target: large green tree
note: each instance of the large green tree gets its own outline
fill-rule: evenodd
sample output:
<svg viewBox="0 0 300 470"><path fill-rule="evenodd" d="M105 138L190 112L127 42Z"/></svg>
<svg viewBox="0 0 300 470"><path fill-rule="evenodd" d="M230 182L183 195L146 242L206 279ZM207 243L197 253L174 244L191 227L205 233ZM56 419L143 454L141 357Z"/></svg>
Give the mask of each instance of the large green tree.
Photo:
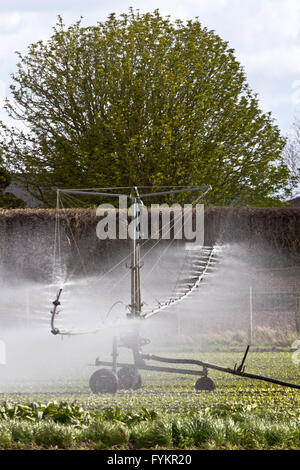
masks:
<svg viewBox="0 0 300 470"><path fill-rule="evenodd" d="M168 17L162 17L158 10L144 15L131 9L128 13L117 17L112 13L106 21L91 27L83 27L80 21L67 28L60 17L50 39L30 45L25 55L19 54L19 62L11 84L12 101L7 101L6 108L9 115L23 124L23 129L3 127L6 159L31 187L34 195L51 204L51 187L85 187L143 185L210 184L214 187L207 202L218 204L271 204L289 183L289 171L282 157L284 141L270 113L265 114L260 110L257 97L248 86L243 68L235 58L234 51L215 32L203 27L198 20L172 22Z"/></svg>

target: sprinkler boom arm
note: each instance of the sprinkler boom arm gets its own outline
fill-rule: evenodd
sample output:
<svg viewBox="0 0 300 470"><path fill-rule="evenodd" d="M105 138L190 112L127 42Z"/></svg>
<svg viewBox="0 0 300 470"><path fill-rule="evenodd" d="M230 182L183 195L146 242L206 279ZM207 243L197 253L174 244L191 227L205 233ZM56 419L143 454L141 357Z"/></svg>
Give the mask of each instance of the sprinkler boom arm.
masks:
<svg viewBox="0 0 300 470"><path fill-rule="evenodd" d="M53 310L49 313L51 313L51 333L55 335L60 333L60 331L57 327L56 329L54 325L55 316L58 315L59 311L57 311L58 306L61 305L60 300L60 296L62 292L62 288L60 288L55 300L53 302L53 306L54 304Z"/></svg>
<svg viewBox="0 0 300 470"><path fill-rule="evenodd" d="M55 300L53 302L54 307L53 308L50 313L51 313L51 333L55 335L63 335L61 336L67 335L65 336L76 335L89 334L98 332L101 329L99 328L92 330L86 331L82 330L78 331L69 331L61 330L54 325L55 319L55 317L60 313L57 309L60 304L61 306L60 297L62 292L62 288L60 288L57 295Z"/></svg>
<svg viewBox="0 0 300 470"><path fill-rule="evenodd" d="M144 315L142 311L141 288L140 267L141 269L140 258L140 241L137 235L138 222L137 211L138 206L143 204L141 197L151 197L190 192L194 192L205 191L205 193L211 190L213 186L207 185L187 188L173 189L165 191L150 193L139 194L137 185L132 189L130 194L124 194L108 192L103 192L95 190L71 189L57 189L57 201L60 193L94 196L114 197L113 198L124 196L130 199L134 210L133 219L135 225L132 245L131 266L130 264L131 276L131 294L130 313L127 314L127 318L146 318L155 314L172 304L182 300L186 296L181 296L176 301L172 301L167 304L163 304L158 308ZM62 290L60 289L56 299L53 303L54 307L51 313L51 332L54 334L63 334L67 335L78 334L84 334L84 332L63 332L54 326L55 317L58 313L57 308L60 304L59 300ZM100 331L97 329L85 333L90 333ZM202 276L198 283L199 283L203 276Z"/></svg>
<svg viewBox="0 0 300 470"><path fill-rule="evenodd" d="M235 365L234 368L228 368L209 363L206 363L202 361L185 359L175 359L165 358L158 356L150 354L143 354L142 358L146 360L151 360L161 362L165 362L179 364L190 364L197 365L203 367L203 371L204 375L206 374L208 369L216 370L221 372L230 374L246 378L261 380L267 382L300 390L300 385L298 384L291 383L256 374L246 373L244 363L249 350L250 346L248 345L241 363L239 366ZM194 370L190 372L196 375ZM173 370L176 371L176 369Z"/></svg>

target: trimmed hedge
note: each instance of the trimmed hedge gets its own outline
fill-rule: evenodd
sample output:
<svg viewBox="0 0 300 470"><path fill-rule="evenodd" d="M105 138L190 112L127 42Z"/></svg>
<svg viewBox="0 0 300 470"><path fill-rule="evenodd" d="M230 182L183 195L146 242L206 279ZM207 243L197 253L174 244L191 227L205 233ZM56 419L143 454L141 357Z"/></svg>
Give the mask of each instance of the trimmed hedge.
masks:
<svg viewBox="0 0 300 470"><path fill-rule="evenodd" d="M260 251L269 254L270 267L282 266L282 262L289 265L300 265L300 207L257 208L249 207L205 207L205 245L212 245L218 243L242 243L252 253L256 253L259 260ZM52 266L52 257L54 240L56 209L14 209L0 211L0 261L5 273L14 275L17 271L19 276L38 279L48 279ZM96 227L100 218L96 216L96 209L66 209L59 212L59 217L67 235L62 235L62 248L68 255L68 263L72 265L78 261L78 248L84 259L91 273L97 271L100 263L104 270L112 261L115 255L120 255L122 251L128 252L131 240L99 240L96 235ZM195 227L196 217L193 221Z"/></svg>

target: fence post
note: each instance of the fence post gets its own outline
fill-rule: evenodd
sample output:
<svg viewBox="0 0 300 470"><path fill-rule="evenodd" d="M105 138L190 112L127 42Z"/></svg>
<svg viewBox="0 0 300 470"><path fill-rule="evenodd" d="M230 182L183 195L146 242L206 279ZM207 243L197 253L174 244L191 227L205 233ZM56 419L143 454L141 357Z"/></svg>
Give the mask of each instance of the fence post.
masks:
<svg viewBox="0 0 300 470"><path fill-rule="evenodd" d="M252 343L253 329L253 295L252 286L250 286L249 289L249 304L248 323L248 345L251 345Z"/></svg>
<svg viewBox="0 0 300 470"><path fill-rule="evenodd" d="M298 294L296 303L295 318L297 334L300 334L300 295Z"/></svg>

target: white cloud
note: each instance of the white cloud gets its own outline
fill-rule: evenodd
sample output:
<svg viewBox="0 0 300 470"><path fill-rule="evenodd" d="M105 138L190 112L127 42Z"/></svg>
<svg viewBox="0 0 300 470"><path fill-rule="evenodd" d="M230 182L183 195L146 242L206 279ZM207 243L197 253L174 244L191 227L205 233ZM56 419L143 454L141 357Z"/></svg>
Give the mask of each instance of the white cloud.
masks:
<svg viewBox="0 0 300 470"><path fill-rule="evenodd" d="M300 104L300 79L293 81L292 86L293 91L291 96L291 100L294 105L296 105Z"/></svg>
<svg viewBox="0 0 300 470"><path fill-rule="evenodd" d="M17 12L13 12L11 13L7 13L3 14L3 12L0 16L0 34L13 32L19 29L19 28L21 24L21 14Z"/></svg>
<svg viewBox="0 0 300 470"><path fill-rule="evenodd" d="M3 102L6 95L6 85L4 81L2 80L0 80L0 106L3 106Z"/></svg>
<svg viewBox="0 0 300 470"><path fill-rule="evenodd" d="M297 37L300 31L300 5L299 0L268 0L262 3L262 7L261 14L264 19L265 17L265 24L268 25L271 31L278 36L282 38L293 39Z"/></svg>
<svg viewBox="0 0 300 470"><path fill-rule="evenodd" d="M72 10L72 11L84 8L87 9L99 9L104 2L101 2L101 0L84 0L84 2L81 0L16 0L0 0L1 11L8 11L15 10L23 12L26 11L32 12L33 11L49 11L68 10Z"/></svg>
<svg viewBox="0 0 300 470"><path fill-rule="evenodd" d="M288 76L292 74L299 75L300 73L300 60L296 60L300 57L300 43L299 45L287 46L262 49L251 53L240 54L240 60L246 67L248 71L254 72L258 72L266 76L273 77L277 77Z"/></svg>

